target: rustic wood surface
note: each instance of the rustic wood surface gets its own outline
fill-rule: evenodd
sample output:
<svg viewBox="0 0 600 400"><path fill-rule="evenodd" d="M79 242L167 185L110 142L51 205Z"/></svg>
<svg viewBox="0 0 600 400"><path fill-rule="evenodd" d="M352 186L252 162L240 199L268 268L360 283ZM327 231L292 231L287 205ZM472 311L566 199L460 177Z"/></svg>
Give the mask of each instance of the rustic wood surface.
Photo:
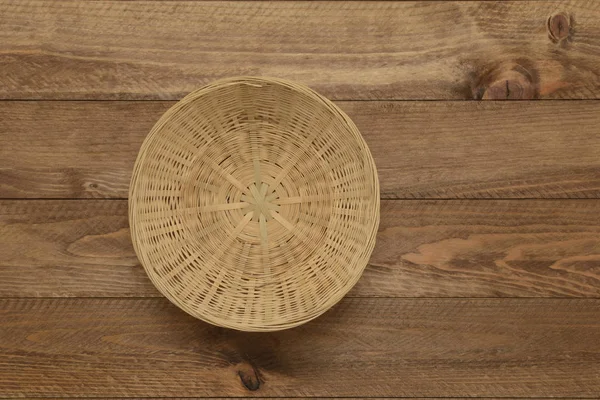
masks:
<svg viewBox="0 0 600 400"><path fill-rule="evenodd" d="M301 397L360 398L600 398L600 75L600 2L593 0L440 1L336 2L0 0L0 398L24 398ZM127 194L132 167L142 141L159 116L185 94L218 78L244 74L274 76L303 82L332 99L352 117L368 142L379 170L383 200L377 245L363 278L344 300L323 316L297 329L267 334L248 334L214 327L186 315L160 296L147 278L132 249L127 218Z"/></svg>
<svg viewBox="0 0 600 400"><path fill-rule="evenodd" d="M308 84L332 99L361 99L598 98L600 66L600 4L595 0L516 1L285 2L107 1L21 1L3 0L0 6L0 67L2 71L0 99L178 99L192 90L219 77L242 75L278 76Z"/></svg>
<svg viewBox="0 0 600 400"><path fill-rule="evenodd" d="M338 102L355 122L367 141L377 166L381 185L381 196L385 199L410 198L600 198L600 101L489 102ZM68 102L64 101L18 102L0 102L0 134L3 140L0 150L0 198L87 198L91 197L126 198L134 162L144 137L158 119L174 102Z"/></svg>
<svg viewBox="0 0 600 400"><path fill-rule="evenodd" d="M572 299L346 299L320 318L298 328L274 333L250 334L214 327L188 316L164 299L7 299L0 303L1 317L0 376L6 378L0 388L0 396L93 396L101 393L105 396L241 396L254 393L265 396L486 396L492 393L498 396L530 397L534 396L595 397L600 391L600 300Z"/></svg>
<svg viewBox="0 0 600 400"><path fill-rule="evenodd" d="M513 201L491 200L383 201L381 208L381 222L375 250L363 277L348 296L357 297L600 297L600 201L594 200L531 200ZM7 297L140 297L160 295L147 278L133 251L128 226L126 201L4 200L0 202L0 237L7 238L8 245L0 248L0 296Z"/></svg>

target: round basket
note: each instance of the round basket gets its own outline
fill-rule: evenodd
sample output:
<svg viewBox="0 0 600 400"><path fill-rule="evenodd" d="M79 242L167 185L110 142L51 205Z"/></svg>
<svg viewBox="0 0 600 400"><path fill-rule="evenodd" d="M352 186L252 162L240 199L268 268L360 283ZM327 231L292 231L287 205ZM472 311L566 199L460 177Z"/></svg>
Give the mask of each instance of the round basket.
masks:
<svg viewBox="0 0 600 400"><path fill-rule="evenodd" d="M273 331L297 326L319 316L342 298L359 279L373 250L379 219L379 185L375 166L368 148L353 122L336 105L307 87L279 79L241 77L219 81L189 94L164 114L145 139L134 167L129 196L129 217L134 248L151 281L169 300L191 315L215 325L247 331Z"/></svg>

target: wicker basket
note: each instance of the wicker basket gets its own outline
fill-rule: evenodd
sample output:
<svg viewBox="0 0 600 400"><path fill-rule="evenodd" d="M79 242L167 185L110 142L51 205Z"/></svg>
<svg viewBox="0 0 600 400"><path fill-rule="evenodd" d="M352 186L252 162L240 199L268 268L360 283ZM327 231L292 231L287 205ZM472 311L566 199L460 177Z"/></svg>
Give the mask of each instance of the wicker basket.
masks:
<svg viewBox="0 0 600 400"><path fill-rule="evenodd" d="M297 326L318 316L338 302L355 284L363 272L372 251L379 222L379 186L375 166L366 144L352 121L333 103L306 87L285 80L243 77L222 80L191 93L165 113L152 129L142 146L133 171L129 201L129 218L135 251L154 285L171 301L189 314L216 325L247 331L273 331Z"/></svg>

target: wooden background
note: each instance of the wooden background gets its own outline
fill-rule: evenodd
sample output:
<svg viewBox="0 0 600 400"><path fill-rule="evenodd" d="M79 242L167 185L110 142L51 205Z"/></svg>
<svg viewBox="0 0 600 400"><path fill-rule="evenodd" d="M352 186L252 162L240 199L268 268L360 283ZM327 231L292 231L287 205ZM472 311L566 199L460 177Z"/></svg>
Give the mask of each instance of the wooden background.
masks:
<svg viewBox="0 0 600 400"><path fill-rule="evenodd" d="M0 397L363 397L600 398L600 0L339 2L67 1L1 0L0 15ZM380 173L382 206L377 246L364 276L346 299L323 316L299 328L270 334L248 334L209 326L182 313L155 291L133 253L127 221L127 190L134 159L144 137L162 113L185 94L220 77L249 74L289 78L308 85L337 102L356 123L370 146Z"/></svg>

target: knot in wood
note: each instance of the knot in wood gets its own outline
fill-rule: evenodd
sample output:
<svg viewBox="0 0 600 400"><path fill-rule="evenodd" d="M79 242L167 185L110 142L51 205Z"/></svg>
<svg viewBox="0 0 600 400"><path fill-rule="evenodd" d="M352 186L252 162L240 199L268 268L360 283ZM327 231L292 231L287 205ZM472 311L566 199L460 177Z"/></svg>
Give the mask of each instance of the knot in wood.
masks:
<svg viewBox="0 0 600 400"><path fill-rule="evenodd" d="M555 42L560 42L568 38L570 34L571 28L571 19L567 14L563 13L559 13L550 17L547 24L548 32L550 39Z"/></svg>
<svg viewBox="0 0 600 400"><path fill-rule="evenodd" d="M249 363L245 362L239 366L238 375L244 387L250 391L255 391L259 389L261 384L259 373L255 367Z"/></svg>
<svg viewBox="0 0 600 400"><path fill-rule="evenodd" d="M530 72L524 67L517 63L504 63L490 70L485 74L482 77L474 92L475 99L494 100L522 100L533 99L537 97L537 88Z"/></svg>
<svg viewBox="0 0 600 400"><path fill-rule="evenodd" d="M503 75L497 80L491 83L484 92L483 99L496 100L534 99L535 95L535 90L531 82L524 76L514 71L510 71Z"/></svg>

